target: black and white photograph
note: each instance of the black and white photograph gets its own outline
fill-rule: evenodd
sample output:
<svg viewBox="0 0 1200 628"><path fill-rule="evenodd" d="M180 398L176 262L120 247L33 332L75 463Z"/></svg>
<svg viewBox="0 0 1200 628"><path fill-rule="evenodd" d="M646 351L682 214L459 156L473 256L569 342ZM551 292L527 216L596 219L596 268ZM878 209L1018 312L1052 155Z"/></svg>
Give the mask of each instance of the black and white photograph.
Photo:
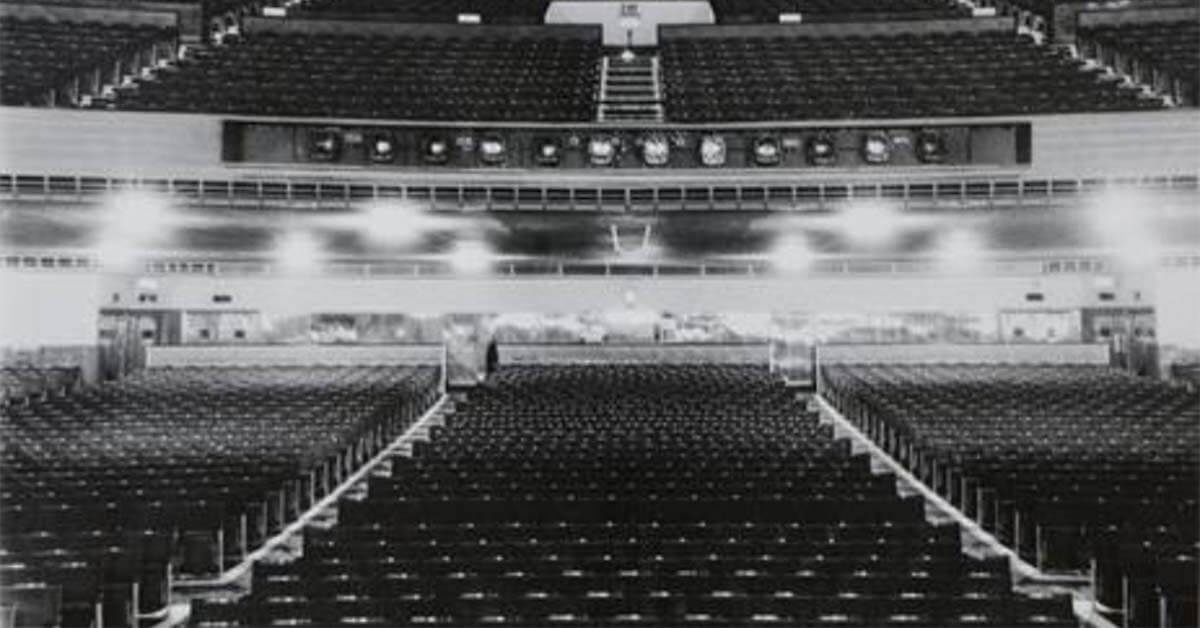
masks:
<svg viewBox="0 0 1200 628"><path fill-rule="evenodd" d="M1200 0L0 0L0 628L1200 628Z"/></svg>

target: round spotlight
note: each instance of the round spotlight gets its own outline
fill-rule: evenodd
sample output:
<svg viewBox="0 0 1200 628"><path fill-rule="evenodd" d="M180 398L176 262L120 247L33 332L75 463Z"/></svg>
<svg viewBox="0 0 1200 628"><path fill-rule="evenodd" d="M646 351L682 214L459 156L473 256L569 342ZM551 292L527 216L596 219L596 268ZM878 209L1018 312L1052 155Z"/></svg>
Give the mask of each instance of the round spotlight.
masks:
<svg viewBox="0 0 1200 628"><path fill-rule="evenodd" d="M506 147L502 139L498 136L491 135L481 139L478 145L479 157L484 164L495 165L502 164L506 159Z"/></svg>
<svg viewBox="0 0 1200 628"><path fill-rule="evenodd" d="M862 157L867 163L874 164L881 164L886 163L890 160L892 152L892 143L889 137L885 134L881 132L870 133L864 137L862 145Z"/></svg>
<svg viewBox="0 0 1200 628"><path fill-rule="evenodd" d="M810 139L806 146L806 157L809 165L820 166L833 165L837 163L838 159L836 144L832 136L826 133L822 133Z"/></svg>
<svg viewBox="0 0 1200 628"><path fill-rule="evenodd" d="M923 163L942 163L945 159L946 148L944 138L940 132L927 130L919 133L915 142L915 148L917 159Z"/></svg>
<svg viewBox="0 0 1200 628"><path fill-rule="evenodd" d="M367 142L369 160L374 163L389 163L394 161L396 156L396 143L394 138L391 133L383 132L370 135Z"/></svg>
<svg viewBox="0 0 1200 628"><path fill-rule="evenodd" d="M590 164L598 166L605 166L612 165L615 160L617 151L617 142L615 138L608 136L599 136L589 139L587 149Z"/></svg>
<svg viewBox="0 0 1200 628"><path fill-rule="evenodd" d="M701 138L699 146L699 158L702 164L707 167L719 167L724 165L726 161L727 151L727 146L723 137L719 135L707 135Z"/></svg>
<svg viewBox="0 0 1200 628"><path fill-rule="evenodd" d="M342 139L340 129L318 129L309 134L308 154L310 160L327 162L336 160L340 154Z"/></svg>
<svg viewBox="0 0 1200 628"><path fill-rule="evenodd" d="M441 136L431 136L422 141L422 158L426 163L437 164L444 164L448 162L450 157L451 147L449 140Z"/></svg>
<svg viewBox="0 0 1200 628"><path fill-rule="evenodd" d="M782 150L778 140L773 137L767 136L755 139L753 143L753 159L756 164L760 166L771 166L778 165L782 159Z"/></svg>
<svg viewBox="0 0 1200 628"><path fill-rule="evenodd" d="M665 165L669 162L670 154L670 146L667 138L659 134L652 134L645 137L642 142L642 155L644 163L649 166L661 166Z"/></svg>
<svg viewBox="0 0 1200 628"><path fill-rule="evenodd" d="M536 141L534 147L534 158L538 165L551 167L556 166L560 163L561 157L561 146L557 139L551 138L543 138Z"/></svg>

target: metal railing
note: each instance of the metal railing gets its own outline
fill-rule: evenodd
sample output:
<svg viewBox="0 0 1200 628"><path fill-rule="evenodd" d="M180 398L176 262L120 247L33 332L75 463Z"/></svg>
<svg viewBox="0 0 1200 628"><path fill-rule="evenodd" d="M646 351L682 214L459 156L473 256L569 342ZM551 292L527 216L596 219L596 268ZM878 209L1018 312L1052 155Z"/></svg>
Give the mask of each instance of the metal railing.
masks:
<svg viewBox="0 0 1200 628"><path fill-rule="evenodd" d="M1193 191L1200 189L1200 175L1101 179L1030 179L1008 176L930 180L885 179L874 183L833 179L827 182L796 184L781 180L710 184L665 182L657 183L638 179L620 184L576 185L547 175L545 184L487 182L432 185L365 182L245 179L218 180L81 177L22 174L0 174L0 201L60 203L86 203L120 190L143 190L165 194L183 205L221 208L318 210L349 209L366 202L389 201L411 202L439 211L633 211L819 211L850 199L884 199L909 207L930 209L1042 207L1075 200L1079 195L1113 186L1131 186L1150 190Z"/></svg>
<svg viewBox="0 0 1200 628"><path fill-rule="evenodd" d="M305 274L328 277L400 279L492 279L540 278L545 279L632 278L655 279L686 278L717 279L744 278L772 279L799 276L866 276L950 274L936 258L909 258L827 257L815 259L804 271L787 271L776 268L766 256L760 259L629 262L617 259L588 260L521 257L495 258L483 273L458 273L448 260L436 257L413 257L386 259L342 259L326 261ZM88 251L0 251L0 268L12 271L45 270L103 272L138 275L251 277L289 275L295 272L265 257L222 253L151 253L134 265L119 267L106 265L96 254ZM1122 264L1105 252L1064 252L992 256L970 272L975 276L1015 276L1119 273ZM1156 263L1166 268L1200 268L1200 250L1174 250L1160 256Z"/></svg>

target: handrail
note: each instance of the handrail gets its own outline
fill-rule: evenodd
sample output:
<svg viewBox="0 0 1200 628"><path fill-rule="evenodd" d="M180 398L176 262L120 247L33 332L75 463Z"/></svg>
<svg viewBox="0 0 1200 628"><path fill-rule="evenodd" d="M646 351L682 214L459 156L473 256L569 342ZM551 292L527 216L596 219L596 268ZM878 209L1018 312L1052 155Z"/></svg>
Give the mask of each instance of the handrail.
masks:
<svg viewBox="0 0 1200 628"><path fill-rule="evenodd" d="M882 257L829 256L816 259L807 271L786 273L772 268L769 256L734 260L660 261L625 261L618 259L573 259L506 256L494 258L490 274L465 276L455 272L447 260L436 256L377 259L345 259L328 261L313 274L359 278L458 279L508 279L530 277L578 280L613 277L658 279L674 277L725 279L733 277L775 279L793 275L823 275L854 276L946 274L937 260L923 257L892 258ZM276 263L261 254L233 254L225 252L198 252L183 254L168 251L148 252L135 269L106 268L95 252L84 250L38 250L0 249L0 270L17 271L48 270L99 271L132 274L226 276L267 276L285 273ZM1121 267L1113 255L1102 251L1083 250L997 255L982 263L975 274L998 276L1089 274L1113 272ZM1178 249L1164 252L1158 260L1163 268L1200 268L1200 250Z"/></svg>

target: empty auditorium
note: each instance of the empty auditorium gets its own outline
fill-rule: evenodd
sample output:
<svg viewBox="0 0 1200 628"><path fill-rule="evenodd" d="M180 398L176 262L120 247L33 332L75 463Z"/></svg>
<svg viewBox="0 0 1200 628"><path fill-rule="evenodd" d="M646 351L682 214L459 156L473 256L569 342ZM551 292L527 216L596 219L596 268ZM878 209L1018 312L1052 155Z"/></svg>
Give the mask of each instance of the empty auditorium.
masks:
<svg viewBox="0 0 1200 628"><path fill-rule="evenodd" d="M624 628L1197 628L1200 624L1200 10L1198 0L0 0L0 628Z"/></svg>

